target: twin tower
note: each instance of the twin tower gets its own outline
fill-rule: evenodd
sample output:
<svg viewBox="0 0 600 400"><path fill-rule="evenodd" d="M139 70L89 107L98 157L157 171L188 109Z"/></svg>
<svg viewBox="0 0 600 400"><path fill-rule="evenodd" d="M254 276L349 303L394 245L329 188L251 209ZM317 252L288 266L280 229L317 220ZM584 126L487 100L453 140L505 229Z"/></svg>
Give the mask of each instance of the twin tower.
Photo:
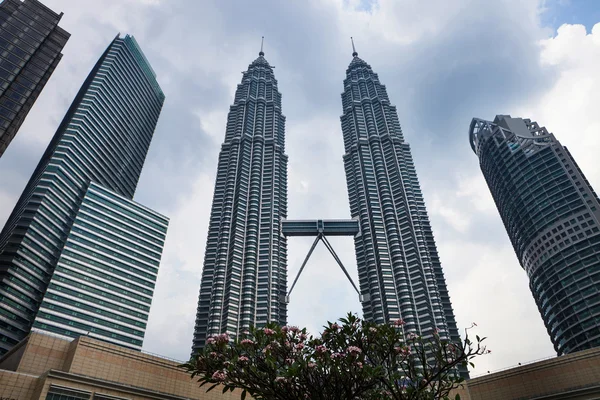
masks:
<svg viewBox="0 0 600 400"><path fill-rule="evenodd" d="M287 209L287 169L288 157L285 153L285 118L282 114L281 97L273 71L261 50L259 57L250 64L236 90L235 99L228 116L225 139L220 152L193 341L193 352L203 347L207 337L226 332L235 336L252 326L263 326L268 322L287 323L287 244L285 236ZM401 318L406 321L405 330L427 337L437 330L442 338L459 341L457 327L434 239L408 143L404 139L396 109L390 102L385 87L371 68L355 51L344 81L342 127L345 152L343 157L352 219L357 225L354 236L361 300L365 319L381 323ZM321 236L324 228L322 220L316 222L315 235ZM336 221L329 221L331 230L336 234ZM338 221L338 229L344 229L344 221Z"/></svg>

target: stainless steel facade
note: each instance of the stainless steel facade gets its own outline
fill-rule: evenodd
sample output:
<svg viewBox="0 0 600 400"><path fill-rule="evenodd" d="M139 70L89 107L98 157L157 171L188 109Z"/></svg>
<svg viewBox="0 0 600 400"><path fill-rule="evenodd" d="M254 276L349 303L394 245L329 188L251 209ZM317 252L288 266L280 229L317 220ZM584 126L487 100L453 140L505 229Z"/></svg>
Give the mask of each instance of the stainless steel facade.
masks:
<svg viewBox="0 0 600 400"><path fill-rule="evenodd" d="M520 263L528 275L532 293L557 353L561 355L600 345L600 200L571 155L547 129L528 119L514 118L504 115L497 115L493 122L474 118L470 126L469 139L472 149L478 157L481 168Z"/></svg>
<svg viewBox="0 0 600 400"><path fill-rule="evenodd" d="M70 35L58 25L63 13L57 14L36 0L5 0L0 3L0 158L16 134L22 123L62 57L61 52Z"/></svg>
<svg viewBox="0 0 600 400"><path fill-rule="evenodd" d="M286 240L281 231L281 223L287 214L287 156L284 152L285 138L285 119L281 110L281 98L273 71L261 50L258 57L243 74L242 81L238 86L228 117L224 143L220 152L201 283L192 349L193 353L203 346L207 337L226 332L234 336L252 325L260 326L270 322L285 324L287 309L285 302L287 275L286 269L287 253Z"/></svg>
<svg viewBox="0 0 600 400"><path fill-rule="evenodd" d="M132 199L164 100L164 95L158 85L153 71L133 37L128 35L123 38L116 37L102 55L87 78L56 132L0 235L0 354L4 353L25 336L30 330L69 236L75 220L83 215L80 209L92 182L119 196ZM101 239L106 239L109 232L104 232ZM113 216L118 219L118 214L113 212Z"/></svg>
<svg viewBox="0 0 600 400"><path fill-rule="evenodd" d="M386 89L369 65L354 52L352 60L347 70L342 97L343 113L341 120L345 149L344 162L352 217L360 220L360 234L355 237L355 247L364 318L379 323L385 323L402 318L406 323L404 330L429 337L437 330L442 338L459 339L456 323L425 205L412 158L409 144L405 142L395 107L390 103Z"/></svg>

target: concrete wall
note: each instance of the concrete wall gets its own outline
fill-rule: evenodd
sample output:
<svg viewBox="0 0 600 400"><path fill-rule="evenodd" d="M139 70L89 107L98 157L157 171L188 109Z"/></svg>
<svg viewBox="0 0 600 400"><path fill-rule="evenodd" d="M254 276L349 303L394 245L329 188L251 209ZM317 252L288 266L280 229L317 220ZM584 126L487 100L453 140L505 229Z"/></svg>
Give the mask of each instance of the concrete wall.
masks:
<svg viewBox="0 0 600 400"><path fill-rule="evenodd" d="M462 400L490 400L535 399L600 399L600 348L595 348L518 367L468 380L464 389L454 392L460 394Z"/></svg>
<svg viewBox="0 0 600 400"><path fill-rule="evenodd" d="M72 342L68 340L53 336L37 333L31 333L26 340L26 347L17 369L18 372L36 375L41 375L51 369L60 370L64 370L64 365L66 357Z"/></svg>
<svg viewBox="0 0 600 400"><path fill-rule="evenodd" d="M128 349L87 337L81 337L72 341L46 334L34 332L18 345L16 350L0 360L0 399L29 400L45 399L49 389L52 384L86 391L90 393L106 394L135 400L158 399L236 400L240 398L240 391L224 394L217 388L206 394L206 387L202 388L183 370L178 367L178 362Z"/></svg>
<svg viewBox="0 0 600 400"><path fill-rule="evenodd" d="M38 379L38 377L34 375L28 375L6 370L0 370L0 398L4 400L28 400L32 399Z"/></svg>

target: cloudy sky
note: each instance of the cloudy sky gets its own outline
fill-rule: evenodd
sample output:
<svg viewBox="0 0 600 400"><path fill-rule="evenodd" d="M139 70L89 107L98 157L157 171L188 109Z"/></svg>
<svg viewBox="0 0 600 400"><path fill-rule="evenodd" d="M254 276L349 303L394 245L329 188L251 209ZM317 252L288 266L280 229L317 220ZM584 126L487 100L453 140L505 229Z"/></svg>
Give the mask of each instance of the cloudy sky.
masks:
<svg viewBox="0 0 600 400"><path fill-rule="evenodd" d="M289 157L289 218L348 218L349 213L342 160L343 146L340 126L342 81L351 58L350 36L354 36L359 54L377 71L398 111L405 136L412 149L458 322L463 328L477 321L479 334L486 335L491 354L476 360L475 375L554 355L553 349L528 287L527 278L518 263L468 142L467 131L472 116L491 119L498 113L531 118L544 125L568 146L596 190L600 188L600 170L596 159L600 151L600 23L600 5L597 0L420 0L309 0L305 1L161 0L43 0L51 9L65 13L60 25L72 34L60 63L17 136L0 161L0 224L4 223L75 94L100 54L118 32L134 34L150 61L167 98L134 200L170 216L170 226L143 349L183 361L189 354L219 147L224 137L227 112L242 72L257 55L264 34L266 58L275 68L287 121L287 153ZM318 247L294 290L289 307L289 322L316 332L324 322L361 308L356 294L324 247ZM289 276L293 279L312 241L295 238L289 241ZM332 243L356 281L353 240L341 238Z"/></svg>

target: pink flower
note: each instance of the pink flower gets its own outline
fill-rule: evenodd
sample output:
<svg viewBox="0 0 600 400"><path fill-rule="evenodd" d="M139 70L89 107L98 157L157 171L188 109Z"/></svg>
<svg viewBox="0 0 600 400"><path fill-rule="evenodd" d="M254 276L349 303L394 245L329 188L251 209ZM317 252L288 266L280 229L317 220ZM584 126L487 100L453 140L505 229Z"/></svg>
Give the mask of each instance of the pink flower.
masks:
<svg viewBox="0 0 600 400"><path fill-rule="evenodd" d="M394 320L394 325L397 326L402 326L406 324L406 323L403 319L399 319L395 321Z"/></svg>
<svg viewBox="0 0 600 400"><path fill-rule="evenodd" d="M316 363L312 362L310 362L306 365L310 368L314 368L316 367Z"/></svg>
<svg viewBox="0 0 600 400"><path fill-rule="evenodd" d="M217 354L216 352L212 352L209 354L211 358L217 358Z"/></svg>
<svg viewBox="0 0 600 400"><path fill-rule="evenodd" d="M207 344L214 344L215 342L215 338L213 337L209 337L206 341Z"/></svg>
<svg viewBox="0 0 600 400"><path fill-rule="evenodd" d="M295 346L296 350L301 350L303 349L305 345L303 343L299 343Z"/></svg>
<svg viewBox="0 0 600 400"><path fill-rule="evenodd" d="M327 352L327 348L323 345L318 345L317 347L316 345L315 352L318 354L323 354Z"/></svg>
<svg viewBox="0 0 600 400"><path fill-rule="evenodd" d="M229 335L227 333L223 333L214 337L216 343L228 343L230 339Z"/></svg>
<svg viewBox="0 0 600 400"><path fill-rule="evenodd" d="M280 383L285 383L287 380L287 378L283 377L276 377L275 380L275 382Z"/></svg>
<svg viewBox="0 0 600 400"><path fill-rule="evenodd" d="M283 326L281 329L281 330L284 334L288 334L287 333L289 329L289 327L287 326Z"/></svg>
<svg viewBox="0 0 600 400"><path fill-rule="evenodd" d="M361 353L362 353L362 351L359 347L353 346L349 346L346 351L348 352L346 353L353 355L357 355Z"/></svg>
<svg viewBox="0 0 600 400"><path fill-rule="evenodd" d="M364 368L363 367L363 366L362 362L356 362L355 365L360 369Z"/></svg>
<svg viewBox="0 0 600 400"><path fill-rule="evenodd" d="M212 378L212 379L216 381L223 382L226 378L226 372L224 371L217 371L213 373Z"/></svg>
<svg viewBox="0 0 600 400"><path fill-rule="evenodd" d="M249 358L245 356L241 356L238 358L238 362L241 363L247 363L249 360Z"/></svg>
<svg viewBox="0 0 600 400"><path fill-rule="evenodd" d="M243 339L241 342L242 345L253 345L255 344L252 340L248 339Z"/></svg>
<svg viewBox="0 0 600 400"><path fill-rule="evenodd" d="M275 331L269 328L264 328L264 330L263 330L266 335L270 336L275 334Z"/></svg>
<svg viewBox="0 0 600 400"><path fill-rule="evenodd" d="M305 333L301 333L299 336L300 340L302 341L306 340L307 336Z"/></svg>
<svg viewBox="0 0 600 400"><path fill-rule="evenodd" d="M338 352L334 353L331 356L332 359L337 359L342 357L342 354L340 353L336 353Z"/></svg>
<svg viewBox="0 0 600 400"><path fill-rule="evenodd" d="M340 327L337 323L333 323L331 326L331 330L332 329L336 331L339 329L340 329Z"/></svg>
<svg viewBox="0 0 600 400"><path fill-rule="evenodd" d="M290 358L287 358L285 361L286 364L291 365L294 363L294 360Z"/></svg>
<svg viewBox="0 0 600 400"><path fill-rule="evenodd" d="M371 333L376 333L377 331L378 330L374 327L370 327L369 330Z"/></svg>
<svg viewBox="0 0 600 400"><path fill-rule="evenodd" d="M411 332L407 334L406 337L409 340L413 340L417 338L417 335L413 332Z"/></svg>
<svg viewBox="0 0 600 400"><path fill-rule="evenodd" d="M301 330L296 326L291 326L290 328L289 326L289 331L293 333L297 333Z"/></svg>
<svg viewBox="0 0 600 400"><path fill-rule="evenodd" d="M395 347L395 351L400 354L404 356L406 356L410 355L410 349L407 347Z"/></svg>

